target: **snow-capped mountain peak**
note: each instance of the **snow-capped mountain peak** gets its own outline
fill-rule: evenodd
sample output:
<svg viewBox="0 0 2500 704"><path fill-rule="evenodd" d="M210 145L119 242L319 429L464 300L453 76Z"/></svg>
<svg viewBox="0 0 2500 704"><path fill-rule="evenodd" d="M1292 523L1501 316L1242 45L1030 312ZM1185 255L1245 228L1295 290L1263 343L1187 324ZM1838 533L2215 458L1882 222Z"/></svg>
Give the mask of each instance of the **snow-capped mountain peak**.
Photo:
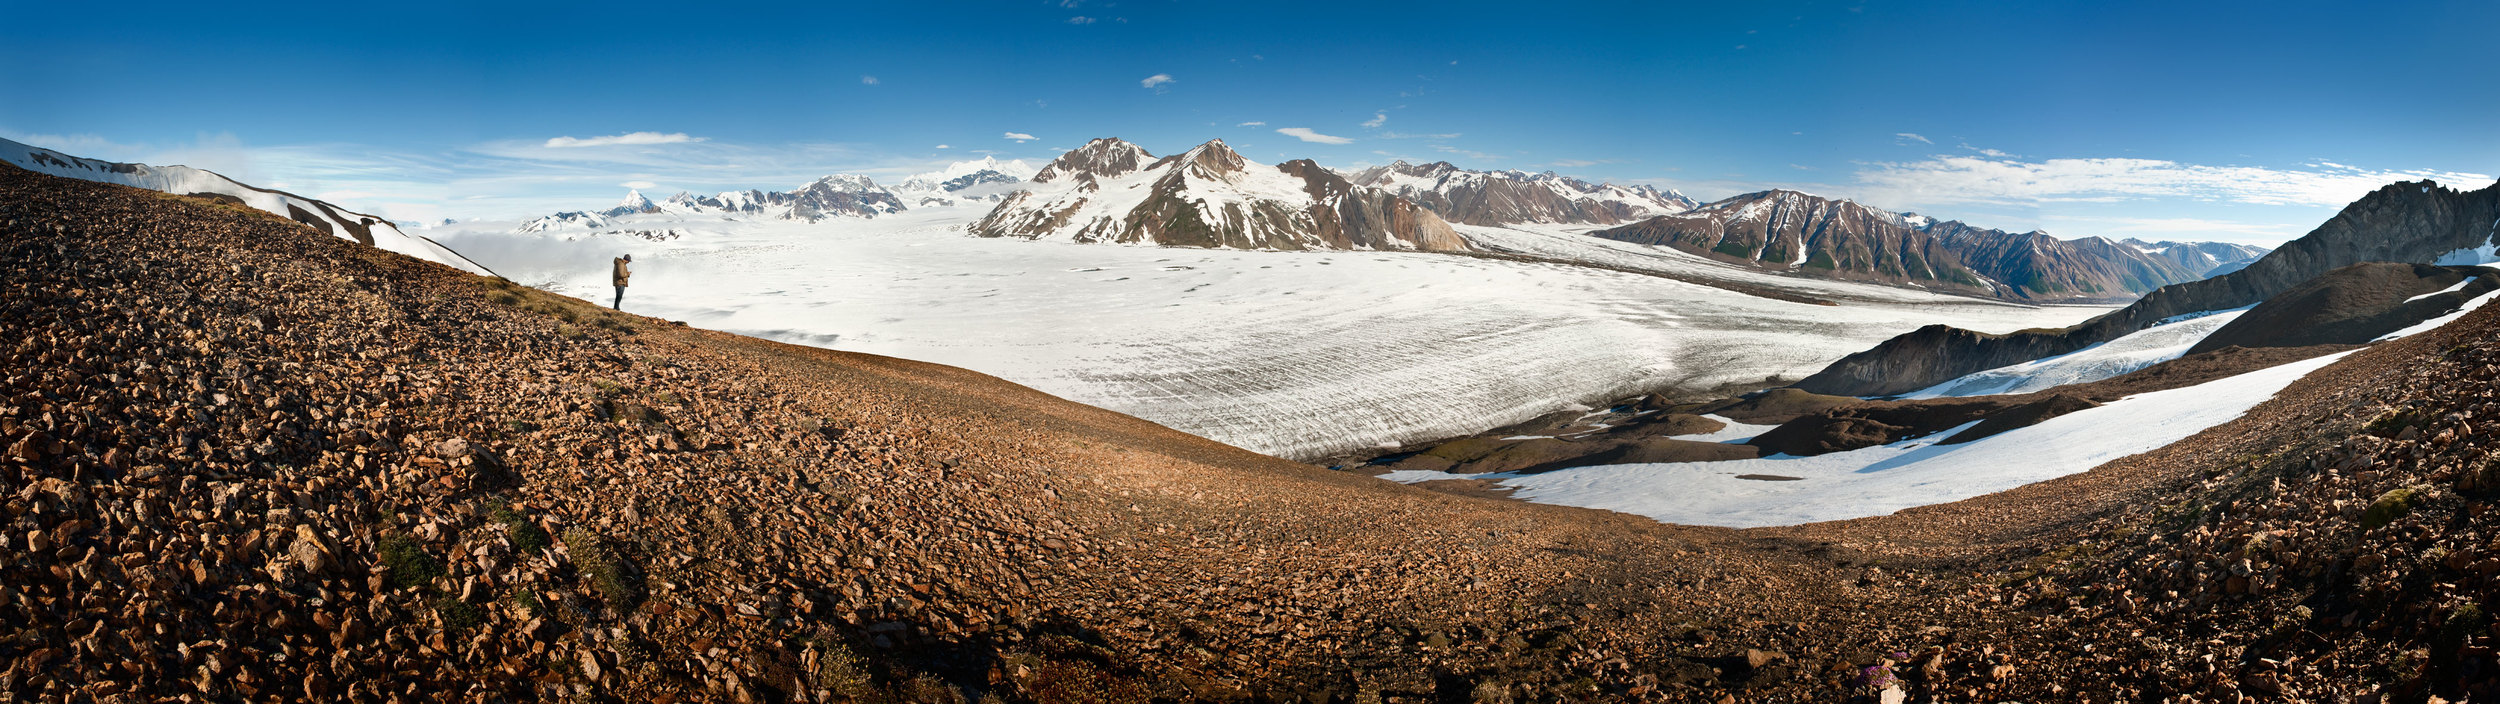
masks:
<svg viewBox="0 0 2500 704"><path fill-rule="evenodd" d="M1014 193L969 230L977 235L1127 244L1262 249L1388 249L1465 250L1469 247L1448 224L1413 202L1381 190L1359 186L1305 159L1274 166L1249 161L1220 140L1211 140L1178 155L1157 159L1138 146L1116 139L1098 139L1059 158L1037 175L1028 189Z"/></svg>
<svg viewBox="0 0 2500 704"><path fill-rule="evenodd" d="M1532 173L1519 170L1471 171L1443 160L1419 165L1400 160L1347 175L1356 184L1384 189L1413 200L1451 221L1479 225L1498 225L1516 223L1587 223L1610 224L1687 211L1697 204L1678 193L1645 186L1621 186L1608 183L1594 184L1552 172Z"/></svg>
<svg viewBox="0 0 2500 704"><path fill-rule="evenodd" d="M605 216L614 217L641 213L658 212L658 206L636 189L629 189L628 195L618 205L600 213Z"/></svg>
<svg viewBox="0 0 2500 704"><path fill-rule="evenodd" d="M1030 179L1038 170L1022 160L1000 160L993 156L985 156L979 159L954 162L941 169L912 175L903 181L906 187L916 182L939 184L987 172L1007 177L1011 181L1020 181Z"/></svg>
<svg viewBox="0 0 2500 704"><path fill-rule="evenodd" d="M1089 175L1096 178L1108 178L1133 173L1153 161L1154 157L1141 147L1117 138L1098 138L1079 148L1064 154L1039 171L1031 180L1037 183L1052 182Z"/></svg>

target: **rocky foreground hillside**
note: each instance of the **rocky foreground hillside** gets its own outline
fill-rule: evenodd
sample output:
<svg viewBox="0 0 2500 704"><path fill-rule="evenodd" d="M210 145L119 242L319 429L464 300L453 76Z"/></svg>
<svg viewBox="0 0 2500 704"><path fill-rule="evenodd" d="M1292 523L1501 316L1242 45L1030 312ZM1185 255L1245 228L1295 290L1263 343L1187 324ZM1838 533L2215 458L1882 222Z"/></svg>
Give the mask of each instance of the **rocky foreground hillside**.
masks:
<svg viewBox="0 0 2500 704"><path fill-rule="evenodd" d="M0 518L0 695L23 701L1131 702L1200 700L1349 702L2082 700L2334 698L2370 692L2460 698L2495 671L2478 604L2493 597L2484 503L2494 312L2354 355L2237 422L2110 468L1982 499L1847 523L1745 532L1663 526L1624 516L1441 494L1258 456L953 368L768 343L617 313L324 236L292 222L215 203L0 169Z"/></svg>

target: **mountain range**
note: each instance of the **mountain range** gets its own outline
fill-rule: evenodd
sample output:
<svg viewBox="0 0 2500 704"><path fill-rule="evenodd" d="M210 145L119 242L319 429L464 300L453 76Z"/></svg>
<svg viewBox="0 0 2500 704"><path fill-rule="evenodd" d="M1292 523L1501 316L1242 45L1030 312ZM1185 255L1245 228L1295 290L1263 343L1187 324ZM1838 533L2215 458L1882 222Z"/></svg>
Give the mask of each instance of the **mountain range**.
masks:
<svg viewBox="0 0 2500 704"><path fill-rule="evenodd" d="M1216 139L1181 154L1157 158L1139 146L1114 138L1101 138L1064 155L1039 172L1028 187L1009 196L968 229L977 236L1130 244L1289 250L1314 249L1403 249L1429 251L1466 251L1471 247L1439 216L1415 202L1381 189L1360 186L1306 158L1272 166L1253 163Z"/></svg>
<svg viewBox="0 0 2500 704"><path fill-rule="evenodd" d="M1076 242L1253 249L1392 249L1453 252L1483 249L1451 226L1614 225L1587 233L1596 237L1660 246L1781 274L1906 286L1956 294L2025 302L2118 302L2166 285L2234 270L2266 252L2262 247L2212 242L2117 242L2095 236L2065 241L2039 231L2016 233L1785 190L1762 191L1701 204L1673 190L1590 182L1546 172L1466 170L1448 162L1390 164L1343 172L1300 159L1271 166L1251 163L1219 139L1161 158L1125 140L1102 137L1039 168L987 157L912 176L891 189L859 175L830 175L791 191L738 190L705 197L683 192L655 203L637 191L605 210L561 212L521 223L518 232L611 231L648 237L680 237L681 228L624 227L623 220L652 214L816 222L832 218L872 218L913 208L996 202L989 212L965 228L972 235Z"/></svg>
<svg viewBox="0 0 2500 704"><path fill-rule="evenodd" d="M1911 286L1954 293L2027 301L2114 301L2128 299L2164 285L2200 279L2208 272L2242 263L2265 251L2254 247L2216 243L2129 245L2097 237L2063 240L2041 232L2016 233L1878 209L1843 199L1836 200L1790 190L1771 190L1736 196L1688 210L1589 233L1595 237L1670 247L1717 260L1807 276Z"/></svg>
<svg viewBox="0 0 2500 704"><path fill-rule="evenodd" d="M913 207L947 207L963 202L998 201L1024 180L1015 174L1032 172L1023 162L985 157L980 160L958 162L945 169L906 177L900 186L888 188L863 175L833 173L789 191L743 190L704 196L683 191L657 202L632 189L618 205L603 210L559 212L523 222L515 231L527 233L602 229L621 226L623 219L638 215L711 216L737 220L781 220L813 223L843 217L870 218L897 213Z"/></svg>
<svg viewBox="0 0 2500 704"><path fill-rule="evenodd" d="M2426 180L2390 184L2358 199L2315 230L2245 265L2213 277L2159 287L2125 307L2069 328L1991 335L1940 325L1924 327L1840 360L1795 385L1809 392L1854 396L1877 396L1907 393L1973 373L2081 350L2181 316L2252 306L2337 269L2365 262L2471 265L2495 262L2495 237L2500 237L2500 183L2467 192Z"/></svg>
<svg viewBox="0 0 2500 704"><path fill-rule="evenodd" d="M1609 183L1595 184L1550 172L1536 173L1515 170L1479 171L1465 170L1445 161L1414 166L1402 160L1345 174L1353 184L1387 190L1431 210L1450 222L1487 226L1527 223L1615 224L1646 217L1678 213L1693 209L1699 204L1680 193L1644 185L1625 187Z"/></svg>

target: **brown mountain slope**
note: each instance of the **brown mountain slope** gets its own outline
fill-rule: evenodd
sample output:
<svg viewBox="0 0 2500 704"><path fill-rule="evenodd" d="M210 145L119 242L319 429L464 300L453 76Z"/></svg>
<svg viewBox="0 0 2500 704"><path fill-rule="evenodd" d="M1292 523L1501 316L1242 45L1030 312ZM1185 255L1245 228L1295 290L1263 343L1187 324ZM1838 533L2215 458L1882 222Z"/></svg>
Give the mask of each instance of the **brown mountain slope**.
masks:
<svg viewBox="0 0 2500 704"><path fill-rule="evenodd" d="M2037 599L2038 580L1997 585L2007 567L2096 529L2089 521L2231 471L2235 457L2282 435L2348 429L2389 368L2433 369L2446 339L2371 349L2234 424L2110 470L1902 516L1762 532L1683 528L1597 512L1449 496L1261 457L961 370L684 329L366 249L281 220L166 195L0 170L0 444L0 688L20 700L369 701L1616 701L1835 700L1876 691L1849 682L1888 651L1952 653L1931 672L1897 662L1913 693L1997 700L2105 690L2109 671L2078 645L2121 641L2124 630ZM2406 648L2409 636L2354 634L2356 645Z"/></svg>

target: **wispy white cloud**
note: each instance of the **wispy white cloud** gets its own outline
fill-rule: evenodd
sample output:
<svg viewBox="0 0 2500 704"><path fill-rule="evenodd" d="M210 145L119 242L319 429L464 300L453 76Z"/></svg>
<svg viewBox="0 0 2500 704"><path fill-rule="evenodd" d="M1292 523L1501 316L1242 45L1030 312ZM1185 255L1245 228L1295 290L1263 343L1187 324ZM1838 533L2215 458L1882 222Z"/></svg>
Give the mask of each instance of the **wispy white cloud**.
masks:
<svg viewBox="0 0 2500 704"><path fill-rule="evenodd" d="M1971 151L1988 157L2005 158L2009 158L2018 157L2019 155L2009 153L1989 148L1983 148L1975 147L1966 143L1959 145L1961 149Z"/></svg>
<svg viewBox="0 0 2500 704"><path fill-rule="evenodd" d="M120 144L95 134L40 134L0 130L0 137L25 144L54 150L75 156L119 161L133 159L130 154L144 149L138 145Z"/></svg>
<svg viewBox="0 0 2500 704"><path fill-rule="evenodd" d="M622 187L633 189L650 189L659 186L655 182L644 180L635 180L618 184Z"/></svg>
<svg viewBox="0 0 2500 704"><path fill-rule="evenodd" d="M1376 112L1375 118L1365 121L1360 125L1366 128L1378 128L1385 124L1387 117L1385 112Z"/></svg>
<svg viewBox="0 0 2500 704"><path fill-rule="evenodd" d="M2266 205L2338 207L2393 181L2426 179L2477 188L2493 180L2489 175L2457 172L2374 170L2323 162L2296 169L2186 164L2172 161L2128 158L2051 159L2038 161L1978 156L1936 156L1923 161L1864 164L1854 177L1868 199L1910 206L1953 204L2035 205L2058 202L2115 202L2131 200L2172 199Z"/></svg>
<svg viewBox="0 0 2500 704"><path fill-rule="evenodd" d="M1074 16L1067 20L1067 23L1073 25L1088 25L1098 22L1095 18L1083 16Z"/></svg>
<svg viewBox="0 0 2500 704"><path fill-rule="evenodd" d="M1485 161L1496 161L1502 158L1498 155L1453 147L1448 145L1435 144L1427 146L1437 151L1465 156L1473 159Z"/></svg>
<svg viewBox="0 0 2500 704"><path fill-rule="evenodd" d="M1349 138L1320 134L1309 128L1299 127L1288 127L1275 130L1277 132L1307 142L1338 145L1351 143L1356 140Z"/></svg>
<svg viewBox="0 0 2500 704"><path fill-rule="evenodd" d="M1141 80L1141 86L1147 88L1153 88L1177 82L1177 80L1168 74L1158 73Z"/></svg>
<svg viewBox="0 0 2500 704"><path fill-rule="evenodd" d="M946 144L938 144L933 148L940 149L951 149L950 145Z"/></svg>
<svg viewBox="0 0 2500 704"><path fill-rule="evenodd" d="M642 131L617 135L580 138L561 136L548 139L542 146L549 148L573 148L630 145L647 145L701 142L706 138L692 137L684 133L665 133Z"/></svg>
<svg viewBox="0 0 2500 704"><path fill-rule="evenodd" d="M2122 238L2148 234L2153 239L2247 239L2271 241L2286 240L2303 234L2303 226L2291 224L2274 224L2187 217L2165 218L2102 217L2052 215L2041 219L2058 224L2058 229L2107 235Z"/></svg>
<svg viewBox="0 0 2500 704"><path fill-rule="evenodd" d="M1030 134L1014 132L1004 132L1003 139L1013 140L1019 142L1033 141L1038 138Z"/></svg>
<svg viewBox="0 0 2500 704"><path fill-rule="evenodd" d="M1600 162L1587 160L1569 159L1564 159L1551 162L1546 165L1550 167L1569 168L1576 168L1590 166L1598 164Z"/></svg>
<svg viewBox="0 0 2500 704"><path fill-rule="evenodd" d="M872 75L862 75L860 78L861 84L874 86L880 84L880 80L876 77Z"/></svg>
<svg viewBox="0 0 2500 704"><path fill-rule="evenodd" d="M1903 133L1896 133L1894 141L1898 144L1907 144L1913 141L1924 144L1928 144L1932 145L1933 141L1926 137L1918 134L1905 132Z"/></svg>
<svg viewBox="0 0 2500 704"><path fill-rule="evenodd" d="M1236 125L1238 127L1249 127L1264 126L1268 124L1263 121L1250 121L1246 122L1242 122Z"/></svg>

